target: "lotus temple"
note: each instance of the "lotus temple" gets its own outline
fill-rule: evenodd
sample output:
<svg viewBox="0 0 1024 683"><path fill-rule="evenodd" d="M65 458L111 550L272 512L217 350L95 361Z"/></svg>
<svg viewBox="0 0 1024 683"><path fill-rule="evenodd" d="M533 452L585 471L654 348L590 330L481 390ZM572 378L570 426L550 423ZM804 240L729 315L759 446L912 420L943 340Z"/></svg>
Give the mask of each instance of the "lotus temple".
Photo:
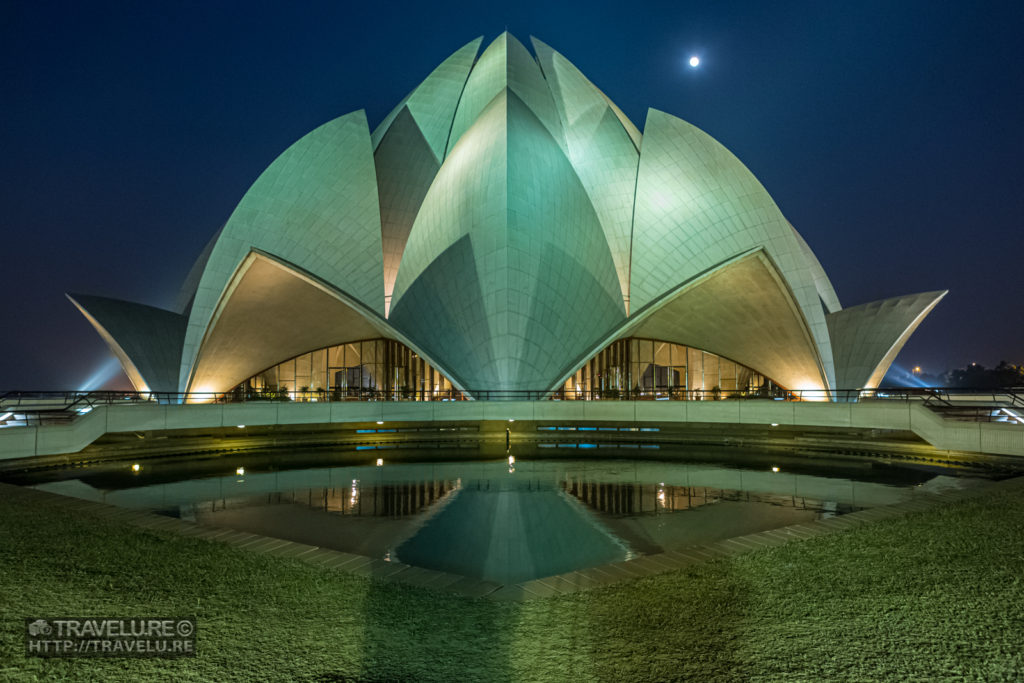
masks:
<svg viewBox="0 0 1024 683"><path fill-rule="evenodd" d="M479 38L453 52L371 130L363 110L343 115L306 134L269 164L199 256L172 311L122 300L74 294L70 298L111 348L138 392L188 394L190 401L232 392L301 402L388 396L413 400L533 397L571 399L638 397L700 399L795 394L819 400L836 399L836 390L876 388L902 345L946 292L922 292L844 307L814 253L754 175L721 142L672 114L650 108L644 122L633 122L566 58L536 38L531 50L505 33L485 47Z"/></svg>

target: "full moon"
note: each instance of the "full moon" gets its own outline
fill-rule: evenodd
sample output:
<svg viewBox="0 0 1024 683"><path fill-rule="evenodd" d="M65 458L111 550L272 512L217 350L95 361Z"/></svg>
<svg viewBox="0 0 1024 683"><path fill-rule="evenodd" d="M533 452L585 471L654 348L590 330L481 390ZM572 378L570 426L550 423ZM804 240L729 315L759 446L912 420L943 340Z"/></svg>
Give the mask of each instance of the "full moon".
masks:
<svg viewBox="0 0 1024 683"><path fill-rule="evenodd" d="M700 63L700 59L696 56L692 56L689 60L689 65L692 67L697 67Z"/></svg>

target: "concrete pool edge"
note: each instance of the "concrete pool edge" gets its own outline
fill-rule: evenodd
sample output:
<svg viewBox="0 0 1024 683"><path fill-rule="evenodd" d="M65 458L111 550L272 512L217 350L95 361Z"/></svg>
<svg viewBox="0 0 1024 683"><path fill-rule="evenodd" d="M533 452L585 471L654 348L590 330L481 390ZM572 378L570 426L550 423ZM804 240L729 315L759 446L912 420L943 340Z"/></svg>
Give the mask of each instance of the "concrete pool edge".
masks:
<svg viewBox="0 0 1024 683"><path fill-rule="evenodd" d="M660 425L666 428L702 425L723 438L741 428L755 428L788 436L783 440L795 443L822 430L832 431L832 437L844 432L859 439L887 434L911 438L937 452L1024 457L1024 425L946 419L918 401L868 400L847 403L813 402L789 402L755 399L715 401L546 401L364 402L168 404L149 402L96 405L67 423L0 428L0 461L78 454L106 435L124 435L143 444L147 438L194 434L245 437L253 429L268 429L279 435L288 430L300 432L324 429L352 429L360 426L469 425L493 428L484 439L504 442L509 427L514 442L527 424L583 424ZM232 438L237 448L245 439Z"/></svg>
<svg viewBox="0 0 1024 683"><path fill-rule="evenodd" d="M1024 490L1024 475L983 487L939 493L922 493L909 501L866 509L836 517L743 535L675 551L667 551L520 583L504 585L455 574L447 573L250 533L210 527L146 511L128 509L0 482L0 494L9 499L32 503L54 504L70 511L87 511L105 519L133 526L223 543L261 555L294 558L315 566L470 598L519 601L555 597L665 573L716 560L852 529L873 522L931 509L940 505L986 495L993 490Z"/></svg>

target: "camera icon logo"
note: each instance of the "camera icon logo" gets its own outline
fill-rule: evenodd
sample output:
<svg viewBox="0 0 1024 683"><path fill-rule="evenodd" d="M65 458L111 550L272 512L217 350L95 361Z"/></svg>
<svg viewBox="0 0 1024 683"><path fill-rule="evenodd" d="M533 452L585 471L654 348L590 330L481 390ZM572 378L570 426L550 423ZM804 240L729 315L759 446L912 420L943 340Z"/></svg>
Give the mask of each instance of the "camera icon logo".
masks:
<svg viewBox="0 0 1024 683"><path fill-rule="evenodd" d="M38 619L37 620L28 624L28 631L30 636L44 636L52 634L52 627L45 619Z"/></svg>

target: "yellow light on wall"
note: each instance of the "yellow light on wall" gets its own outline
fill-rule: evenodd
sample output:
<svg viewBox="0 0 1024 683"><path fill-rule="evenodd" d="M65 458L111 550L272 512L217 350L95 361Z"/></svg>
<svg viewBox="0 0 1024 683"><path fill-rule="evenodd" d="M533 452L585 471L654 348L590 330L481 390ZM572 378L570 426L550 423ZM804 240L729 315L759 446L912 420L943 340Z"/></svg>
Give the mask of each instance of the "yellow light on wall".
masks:
<svg viewBox="0 0 1024 683"><path fill-rule="evenodd" d="M217 395L213 388L208 386L202 386L204 387L195 388L190 392L187 398L187 403L209 403L214 401Z"/></svg>

